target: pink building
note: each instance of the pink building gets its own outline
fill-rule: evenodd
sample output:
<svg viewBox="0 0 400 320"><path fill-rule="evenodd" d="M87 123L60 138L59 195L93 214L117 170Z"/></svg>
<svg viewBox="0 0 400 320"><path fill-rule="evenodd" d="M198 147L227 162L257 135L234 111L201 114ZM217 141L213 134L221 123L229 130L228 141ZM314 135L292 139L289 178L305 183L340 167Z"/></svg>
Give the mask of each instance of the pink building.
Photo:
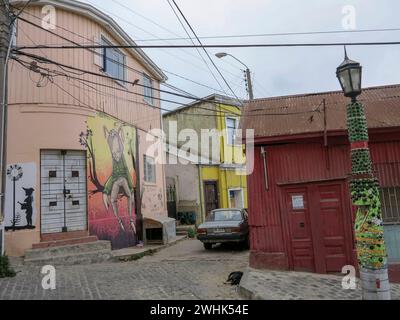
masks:
<svg viewBox="0 0 400 320"><path fill-rule="evenodd" d="M142 50L138 49L32 49L20 50L27 54L15 54L9 64L9 102L8 111L6 201L4 216L6 254L13 256L23 255L26 249L45 246L52 241L90 241L96 238L111 241L113 248L121 248L131 246L144 239L143 218L162 218L167 216L164 169L146 149L155 142L148 141L147 130L161 127L161 116L159 94L160 82L166 81L166 76ZM26 9L16 25L16 47L43 45L135 45L134 41L108 16L90 5L70 0L45 0L32 2ZM11 1L11 5L22 7L27 1ZM150 135L155 141L159 137Z"/></svg>

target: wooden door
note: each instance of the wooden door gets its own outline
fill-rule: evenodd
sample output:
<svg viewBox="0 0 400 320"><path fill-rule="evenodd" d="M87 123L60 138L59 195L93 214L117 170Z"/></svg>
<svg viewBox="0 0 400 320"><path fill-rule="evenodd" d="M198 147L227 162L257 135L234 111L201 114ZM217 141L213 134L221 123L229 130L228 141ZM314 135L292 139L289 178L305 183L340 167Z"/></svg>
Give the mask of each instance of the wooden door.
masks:
<svg viewBox="0 0 400 320"><path fill-rule="evenodd" d="M316 200L315 209L312 213L313 217L316 221L316 231L318 244L315 246L318 252L319 262L320 265L317 266L318 272L324 273L335 272L340 272L344 266L350 263L348 246L351 240L347 241L346 232L346 227L350 229L350 225L346 223L346 212L343 203L343 190L341 182L336 184L315 185L310 188L310 195Z"/></svg>
<svg viewBox="0 0 400 320"><path fill-rule="evenodd" d="M314 250L313 245L312 232L308 199L307 188L291 188L285 190L285 205L287 212L289 232L289 240L291 253L290 257L292 269L298 271L315 271Z"/></svg>
<svg viewBox="0 0 400 320"><path fill-rule="evenodd" d="M352 233L351 214L343 202L344 196L344 182L336 182L332 183L313 183L284 189L284 207L289 239L287 239L288 244L289 260L291 265L291 269L299 271L311 271L321 273L329 273L340 272L345 265L352 264Z"/></svg>
<svg viewBox="0 0 400 320"><path fill-rule="evenodd" d="M204 188L206 215L207 216L211 211L219 208L218 194L218 190L217 181L208 181L204 182Z"/></svg>

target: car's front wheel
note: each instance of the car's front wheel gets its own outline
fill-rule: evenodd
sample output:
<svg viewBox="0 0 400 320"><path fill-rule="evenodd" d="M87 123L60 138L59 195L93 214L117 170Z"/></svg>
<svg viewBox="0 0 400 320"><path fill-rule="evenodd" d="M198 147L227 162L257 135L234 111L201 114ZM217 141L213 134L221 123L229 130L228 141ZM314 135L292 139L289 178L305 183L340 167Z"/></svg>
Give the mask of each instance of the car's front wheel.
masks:
<svg viewBox="0 0 400 320"><path fill-rule="evenodd" d="M204 248L207 250L211 250L212 248L212 244L210 243L204 243Z"/></svg>

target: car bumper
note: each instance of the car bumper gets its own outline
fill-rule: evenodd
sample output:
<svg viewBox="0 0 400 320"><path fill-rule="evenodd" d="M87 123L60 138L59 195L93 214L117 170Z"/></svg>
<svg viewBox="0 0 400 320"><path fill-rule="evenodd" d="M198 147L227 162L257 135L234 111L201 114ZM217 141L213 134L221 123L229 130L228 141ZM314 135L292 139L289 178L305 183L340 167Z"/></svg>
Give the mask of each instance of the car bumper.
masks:
<svg viewBox="0 0 400 320"><path fill-rule="evenodd" d="M236 233L232 233L230 234L215 234L199 235L198 234L197 239L204 243L214 243L233 242L242 242L246 240L247 236L247 234Z"/></svg>

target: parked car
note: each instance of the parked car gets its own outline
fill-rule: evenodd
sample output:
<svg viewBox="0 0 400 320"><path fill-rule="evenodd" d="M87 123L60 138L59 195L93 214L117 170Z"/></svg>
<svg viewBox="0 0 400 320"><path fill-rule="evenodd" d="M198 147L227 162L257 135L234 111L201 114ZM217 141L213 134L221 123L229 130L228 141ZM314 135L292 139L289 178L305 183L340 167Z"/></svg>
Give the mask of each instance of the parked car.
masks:
<svg viewBox="0 0 400 320"><path fill-rule="evenodd" d="M249 247L249 237L248 214L246 209L218 209L213 211L206 217L206 222L200 225L197 230L197 238L203 243L206 250L210 250L214 244L221 243L238 243L244 245L245 247Z"/></svg>

